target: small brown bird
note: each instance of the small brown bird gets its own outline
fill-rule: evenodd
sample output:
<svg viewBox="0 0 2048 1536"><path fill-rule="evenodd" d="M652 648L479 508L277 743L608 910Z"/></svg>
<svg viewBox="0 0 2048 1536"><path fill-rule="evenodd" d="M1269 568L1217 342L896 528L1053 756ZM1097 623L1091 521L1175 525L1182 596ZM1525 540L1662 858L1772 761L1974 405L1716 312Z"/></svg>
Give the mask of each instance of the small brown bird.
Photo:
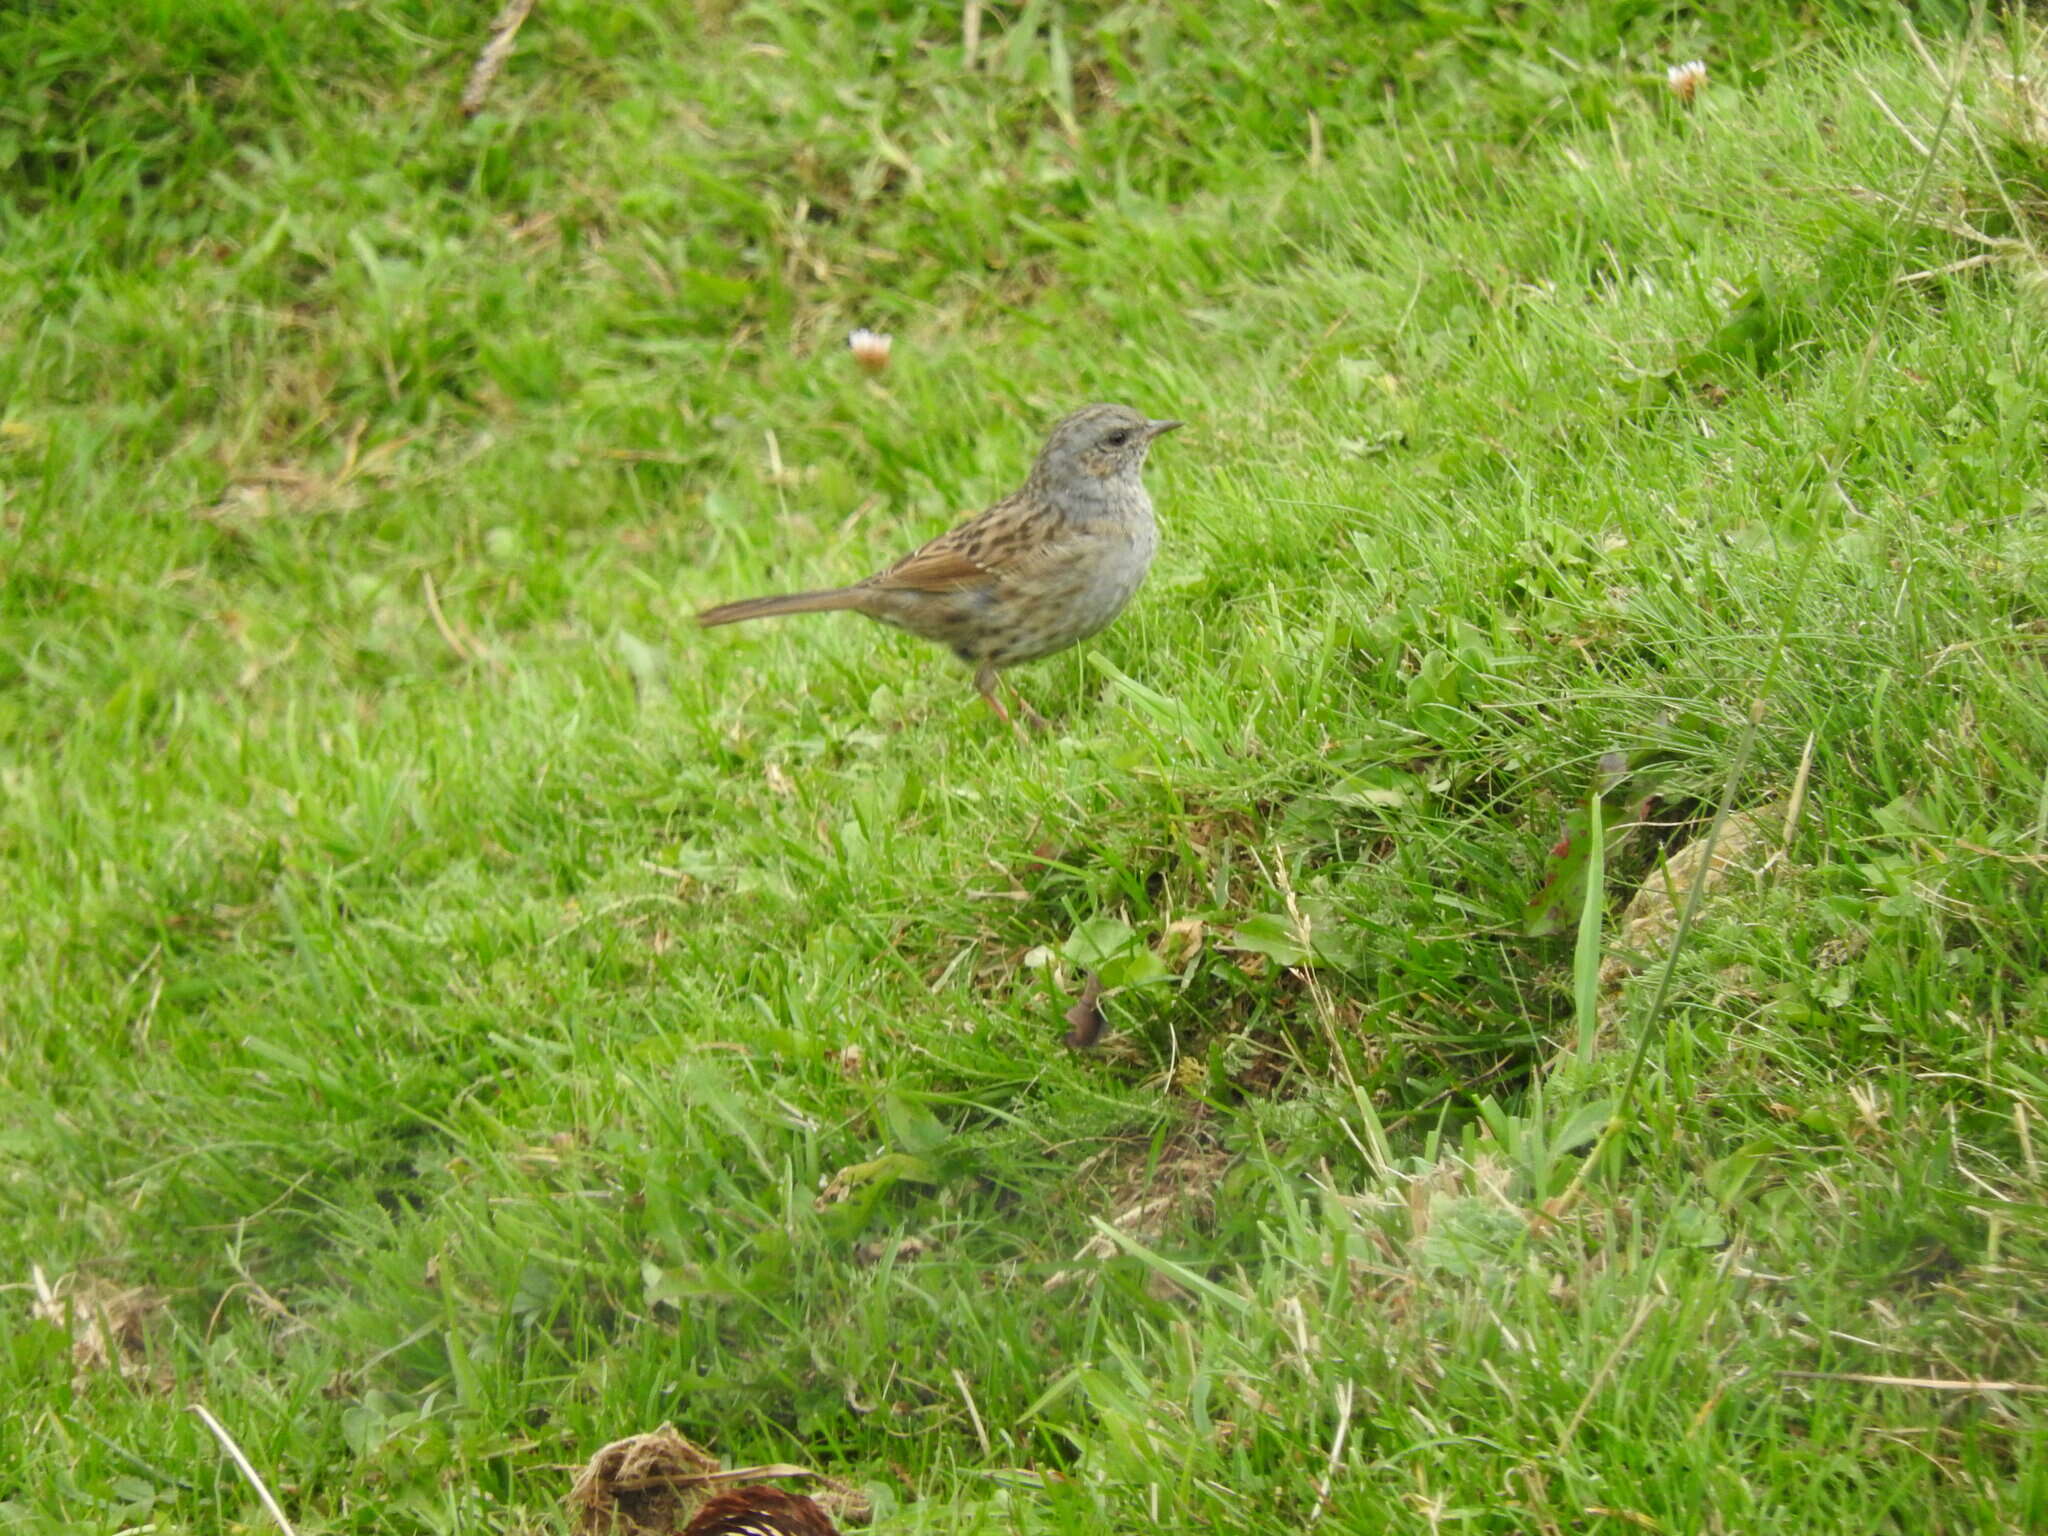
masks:
<svg viewBox="0 0 2048 1536"><path fill-rule="evenodd" d="M841 1536L836 1527L822 1507L810 1498L763 1485L751 1485L718 1495L702 1506L685 1530L684 1536Z"/></svg>
<svg viewBox="0 0 2048 1536"><path fill-rule="evenodd" d="M1183 423L1149 418L1122 404L1092 404L1070 414L1053 428L1022 488L873 576L850 586L743 600L704 610L696 617L706 627L787 614L849 609L949 647L974 670L974 685L1001 720L1014 725L996 690L999 669L1052 654L1099 632L1121 612L1144 579L1157 547L1157 531L1141 472L1151 442ZM1019 696L1019 706L1035 726L1046 722Z"/></svg>

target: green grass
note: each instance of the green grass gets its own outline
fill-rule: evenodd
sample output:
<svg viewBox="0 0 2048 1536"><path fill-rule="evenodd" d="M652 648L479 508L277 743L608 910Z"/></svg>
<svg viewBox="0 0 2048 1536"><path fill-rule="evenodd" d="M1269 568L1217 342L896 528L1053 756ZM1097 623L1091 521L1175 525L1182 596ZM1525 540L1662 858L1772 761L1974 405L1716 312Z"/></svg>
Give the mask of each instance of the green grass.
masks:
<svg viewBox="0 0 2048 1536"><path fill-rule="evenodd" d="M2048 1397L1857 1380L2048 1381L2048 102L2037 22L1863 6L995 4L969 70L952 6L541 3L480 118L455 109L492 5L156 3L17 6L0 37L0 1391L0 1530L262 1530L268 1518L187 1405L210 1408L307 1532L562 1530L570 1465L664 1419L732 1461L803 1461L870 1488L882 1531L1303 1530L1340 1531L2016 1531L2048 1524ZM943 654L843 616L699 634L704 602L853 577L1011 487L1052 417L1099 397L1189 419L1148 471L1165 530L1154 578L1109 633L1016 679L1063 729L1019 746ZM1704 897L1658 1012L1663 951L1599 996L1573 950L1584 867L1550 850L1618 752L1657 794L1585 908L1615 953L1629 895L1727 806L1797 825ZM112 1366L73 1361L97 1308L147 1300ZM1060 1045L1086 967L1113 983L1098 1051ZM870 380L843 351L854 324L894 331L895 361ZM1665 90L1664 66L1698 54L1713 74L1690 112ZM1564 917L1533 937L1524 916L1553 873Z"/></svg>

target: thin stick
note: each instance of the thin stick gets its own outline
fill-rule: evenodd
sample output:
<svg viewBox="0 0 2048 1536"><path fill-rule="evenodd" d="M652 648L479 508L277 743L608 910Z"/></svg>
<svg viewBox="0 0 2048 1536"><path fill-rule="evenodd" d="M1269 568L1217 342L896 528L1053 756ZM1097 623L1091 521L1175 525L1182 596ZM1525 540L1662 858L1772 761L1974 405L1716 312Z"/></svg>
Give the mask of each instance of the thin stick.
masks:
<svg viewBox="0 0 2048 1536"><path fill-rule="evenodd" d="M663 1488L684 1490L771 1479L814 1478L820 1476L814 1470L789 1464L764 1464L718 1471L683 1474L660 1472L637 1478L621 1478L610 1484L615 1490L637 1490ZM562 1466L558 1470L573 1471L581 1468Z"/></svg>
<svg viewBox="0 0 2048 1536"><path fill-rule="evenodd" d="M1656 1297L1645 1297L1639 1305L1637 1313L1598 1369L1583 1398L1562 1432L1553 1452L1555 1456L1562 1457L1597 1397L1612 1375L1622 1355L1636 1339L1655 1307Z"/></svg>
<svg viewBox="0 0 2048 1536"><path fill-rule="evenodd" d="M422 572L425 601L435 626L444 640L459 658L466 662L473 661L474 657L469 648L453 629L442 610L432 578L430 573Z"/></svg>
<svg viewBox="0 0 2048 1536"><path fill-rule="evenodd" d="M974 1398L969 1380L962 1370L955 1368L952 1374L965 1404L978 1442L985 1458L992 1456L992 1447Z"/></svg>
<svg viewBox="0 0 2048 1536"><path fill-rule="evenodd" d="M982 16L982 0L966 0L963 13L962 30L963 64L969 69L974 68L980 36Z"/></svg>
<svg viewBox="0 0 2048 1536"><path fill-rule="evenodd" d="M188 1406L188 1411L198 1416L217 1440L255 1491L261 1503L286 1536L296 1536L294 1529L261 1477L225 1427L201 1404L195 1403Z"/></svg>
<svg viewBox="0 0 2048 1536"><path fill-rule="evenodd" d="M466 117L472 117L482 110L488 93L511 53L519 30L533 8L536 0L508 0L493 23L490 37L477 60L461 100L461 110Z"/></svg>
<svg viewBox="0 0 2048 1536"><path fill-rule="evenodd" d="M1787 802L1780 843L1789 846L1794 836L1806 798L1816 746L1816 733L1809 731Z"/></svg>
<svg viewBox="0 0 2048 1536"><path fill-rule="evenodd" d="M1943 266L1895 276L1892 280L1894 284L1901 285L1954 274L1991 264L2001 259L1999 255L1991 253L1981 253Z"/></svg>
<svg viewBox="0 0 2048 1536"><path fill-rule="evenodd" d="M1354 1383L1347 1379L1337 1383L1334 1396L1339 1418L1323 1474L1318 1483L1317 1499L1309 1517L1309 1524L1314 1525L1324 1514L1341 1460L1353 1411L1355 1395Z"/></svg>
<svg viewBox="0 0 2048 1536"><path fill-rule="evenodd" d="M2048 1393L2048 1384L1966 1379L1910 1377L1864 1373L1846 1373L1791 1370L1781 1370L1776 1374L1785 1378L1964 1392L2003 1392L2027 1394Z"/></svg>
<svg viewBox="0 0 2048 1536"><path fill-rule="evenodd" d="M1917 153L1924 158L1931 154L1930 150L1897 115L1881 95L1866 83L1865 90L1895 129L1901 133Z"/></svg>

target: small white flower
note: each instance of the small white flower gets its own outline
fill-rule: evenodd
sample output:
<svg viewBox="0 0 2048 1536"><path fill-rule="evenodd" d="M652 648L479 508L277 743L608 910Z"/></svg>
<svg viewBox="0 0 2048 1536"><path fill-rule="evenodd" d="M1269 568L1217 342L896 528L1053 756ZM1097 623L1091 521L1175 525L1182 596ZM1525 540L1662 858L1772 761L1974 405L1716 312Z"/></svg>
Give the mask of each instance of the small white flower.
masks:
<svg viewBox="0 0 2048 1536"><path fill-rule="evenodd" d="M1667 85L1683 104L1690 105L1696 94L1706 81L1707 69L1703 61L1697 59L1670 66L1667 71Z"/></svg>
<svg viewBox="0 0 2048 1536"><path fill-rule="evenodd" d="M870 373L878 373L886 367L889 361L892 343L892 335L861 328L853 331L848 337L848 345L857 363Z"/></svg>

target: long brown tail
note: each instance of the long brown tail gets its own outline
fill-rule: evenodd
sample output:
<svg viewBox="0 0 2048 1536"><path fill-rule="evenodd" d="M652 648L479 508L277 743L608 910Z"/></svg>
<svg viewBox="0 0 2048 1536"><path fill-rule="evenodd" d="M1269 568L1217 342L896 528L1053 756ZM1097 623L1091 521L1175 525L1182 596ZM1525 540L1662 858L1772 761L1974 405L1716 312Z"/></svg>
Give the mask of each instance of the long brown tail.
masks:
<svg viewBox="0 0 2048 1536"><path fill-rule="evenodd" d="M803 613L858 608L859 599L853 586L796 593L762 596L719 605L699 612L696 617L701 627L712 627L761 618Z"/></svg>

